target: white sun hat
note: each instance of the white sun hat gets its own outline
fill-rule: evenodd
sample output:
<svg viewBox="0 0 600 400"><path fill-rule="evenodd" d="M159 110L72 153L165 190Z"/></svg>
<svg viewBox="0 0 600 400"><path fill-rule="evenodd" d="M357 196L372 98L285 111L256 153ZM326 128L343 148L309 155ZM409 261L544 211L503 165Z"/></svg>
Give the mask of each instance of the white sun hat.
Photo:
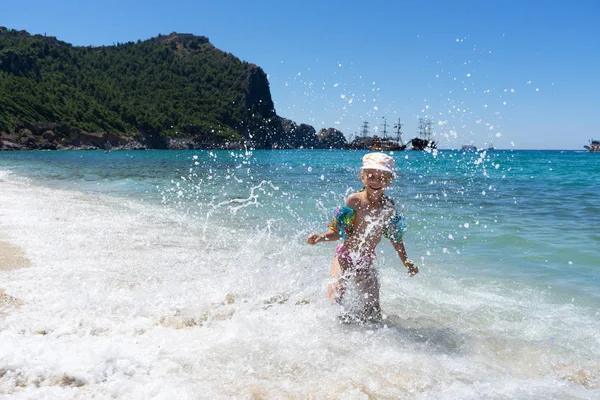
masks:
<svg viewBox="0 0 600 400"><path fill-rule="evenodd" d="M395 163L392 157L384 153L376 152L374 153L369 153L364 156L362 160L362 165L361 170L368 169L372 169L384 171L389 173L394 174L394 169Z"/></svg>

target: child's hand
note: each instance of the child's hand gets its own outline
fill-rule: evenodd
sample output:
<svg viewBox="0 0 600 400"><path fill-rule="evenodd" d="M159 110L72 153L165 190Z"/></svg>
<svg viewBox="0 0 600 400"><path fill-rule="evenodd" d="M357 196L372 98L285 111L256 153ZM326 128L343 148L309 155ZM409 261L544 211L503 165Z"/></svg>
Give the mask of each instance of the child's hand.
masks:
<svg viewBox="0 0 600 400"><path fill-rule="evenodd" d="M412 261L408 260L407 259L404 263L404 265L408 270L408 272L411 277L416 275L419 271L417 266L414 265Z"/></svg>
<svg viewBox="0 0 600 400"><path fill-rule="evenodd" d="M318 234L314 233L315 234L310 234L307 239L307 243L311 245L314 245L323 240L323 235Z"/></svg>

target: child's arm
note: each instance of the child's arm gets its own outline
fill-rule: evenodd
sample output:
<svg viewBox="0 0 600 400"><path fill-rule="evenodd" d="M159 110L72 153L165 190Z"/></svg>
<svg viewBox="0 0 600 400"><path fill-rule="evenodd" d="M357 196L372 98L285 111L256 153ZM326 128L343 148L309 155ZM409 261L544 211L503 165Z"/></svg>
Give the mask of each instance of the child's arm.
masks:
<svg viewBox="0 0 600 400"><path fill-rule="evenodd" d="M339 233L336 232L330 229L326 232L322 234L313 233L308 236L307 243L311 245L314 245L322 241L337 241L340 237Z"/></svg>
<svg viewBox="0 0 600 400"><path fill-rule="evenodd" d="M408 259L406 251L404 244L402 240L398 241L391 240L391 242L398 255L402 261L404 266L408 269L409 276L414 276L419 272L418 267L414 265L412 261Z"/></svg>

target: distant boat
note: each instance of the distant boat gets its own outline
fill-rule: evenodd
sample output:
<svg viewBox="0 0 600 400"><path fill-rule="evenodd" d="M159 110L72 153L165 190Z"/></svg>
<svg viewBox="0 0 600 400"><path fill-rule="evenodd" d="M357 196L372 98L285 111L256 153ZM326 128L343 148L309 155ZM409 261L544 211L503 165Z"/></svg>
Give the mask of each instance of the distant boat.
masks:
<svg viewBox="0 0 600 400"><path fill-rule="evenodd" d="M495 150L494 146L492 142L491 141L486 150Z"/></svg>
<svg viewBox="0 0 600 400"><path fill-rule="evenodd" d="M357 133L354 138L351 142L344 145L344 149L351 150L369 150L373 144L375 138L368 136L369 130L368 124L369 125L368 121L364 121L361 127L361 137Z"/></svg>
<svg viewBox="0 0 600 400"><path fill-rule="evenodd" d="M375 139L371 137L355 137L351 142L344 145L344 149L349 150L369 150L371 147Z"/></svg>
<svg viewBox="0 0 600 400"><path fill-rule="evenodd" d="M418 137L411 139L409 142L411 145L412 150L428 150L435 149L437 146L436 142L432 139L433 129L433 125L430 119L419 118L419 124Z"/></svg>
<svg viewBox="0 0 600 400"><path fill-rule="evenodd" d="M403 143L401 136L402 136L401 127L402 126L400 118L395 126L396 130L396 139L387 137L387 123L384 118L383 133L382 138L375 137L370 147L370 150L379 151L401 151L406 149L407 145Z"/></svg>
<svg viewBox="0 0 600 400"><path fill-rule="evenodd" d="M461 151L477 151L477 147L471 144L466 144L461 147Z"/></svg>
<svg viewBox="0 0 600 400"><path fill-rule="evenodd" d="M590 152L600 152L600 140L596 140L592 139L590 141L590 145L584 145L584 149L585 148Z"/></svg>

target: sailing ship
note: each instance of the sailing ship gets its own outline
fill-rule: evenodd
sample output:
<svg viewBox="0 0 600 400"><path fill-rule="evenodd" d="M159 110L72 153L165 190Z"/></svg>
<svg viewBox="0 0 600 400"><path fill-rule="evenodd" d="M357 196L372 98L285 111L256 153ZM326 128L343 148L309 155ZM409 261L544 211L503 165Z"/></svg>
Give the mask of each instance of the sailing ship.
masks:
<svg viewBox="0 0 600 400"><path fill-rule="evenodd" d="M369 121L364 121L361 127L361 137L357 133L354 138L351 142L344 145L344 149L353 150L368 150L373 145L374 138L368 136L369 126Z"/></svg>
<svg viewBox="0 0 600 400"><path fill-rule="evenodd" d="M370 147L370 150L379 151L401 151L406 149L407 145L403 143L402 139L402 135L401 128L403 124L401 124L401 120L399 118L397 123L394 127L396 130L396 138L391 138L387 136L387 122L384 117L383 132L382 137L380 138L375 137Z"/></svg>
<svg viewBox="0 0 600 400"><path fill-rule="evenodd" d="M461 150L462 151L477 151L477 147L475 145L469 144L464 144L466 145L462 145Z"/></svg>
<svg viewBox="0 0 600 400"><path fill-rule="evenodd" d="M419 120L419 124L418 137L413 138L408 142L411 144L412 150L428 150L435 149L437 145L434 139L432 139L433 131L433 124L430 118L425 119L420 117Z"/></svg>
<svg viewBox="0 0 600 400"><path fill-rule="evenodd" d="M600 152L600 140L596 140L592 139L590 141L590 145L584 145L584 149L585 148L590 152Z"/></svg>

